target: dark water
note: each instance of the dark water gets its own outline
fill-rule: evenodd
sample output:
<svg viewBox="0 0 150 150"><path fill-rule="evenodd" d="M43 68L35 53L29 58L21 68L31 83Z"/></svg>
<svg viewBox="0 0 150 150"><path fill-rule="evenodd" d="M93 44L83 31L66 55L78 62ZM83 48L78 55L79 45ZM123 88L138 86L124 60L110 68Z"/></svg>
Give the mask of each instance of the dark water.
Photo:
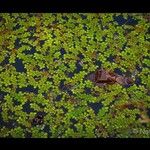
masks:
<svg viewBox="0 0 150 150"><path fill-rule="evenodd" d="M62 97L62 95L57 95L56 97L56 101L61 101Z"/></svg>
<svg viewBox="0 0 150 150"><path fill-rule="evenodd" d="M40 40L40 43L39 41L41 48L43 46L46 40Z"/></svg>
<svg viewBox="0 0 150 150"><path fill-rule="evenodd" d="M21 59L17 58L16 59L16 60L14 64L13 64L16 69L17 72L26 72L26 68L25 70L24 65Z"/></svg>
<svg viewBox="0 0 150 150"><path fill-rule="evenodd" d="M17 87L16 92L22 91L20 92L29 92L27 93L33 92L34 94L38 94L38 89L33 87L34 86L29 85L26 87L22 88L18 88Z"/></svg>
<svg viewBox="0 0 150 150"><path fill-rule="evenodd" d="M73 93L70 88L71 87L69 87L64 84L65 80L61 80L60 83L59 88L60 90L65 92L69 94L71 97L73 94Z"/></svg>
<svg viewBox="0 0 150 150"><path fill-rule="evenodd" d="M140 85L141 85L141 78L140 77L136 77L135 80L135 82L134 82L137 86Z"/></svg>
<svg viewBox="0 0 150 150"><path fill-rule="evenodd" d="M8 94L8 93L0 90L0 99L1 101L5 98L3 97Z"/></svg>
<svg viewBox="0 0 150 150"><path fill-rule="evenodd" d="M63 48L61 49L60 50L62 57L63 55L67 53L66 52Z"/></svg>
<svg viewBox="0 0 150 150"><path fill-rule="evenodd" d="M11 129L15 128L18 124L16 120L11 120L10 121L10 118L8 122L4 122L2 118L2 114L0 112L0 128L5 127ZM10 114L11 116L11 113Z"/></svg>
<svg viewBox="0 0 150 150"><path fill-rule="evenodd" d="M5 57L5 58L0 64L2 66L9 64L9 57Z"/></svg>
<svg viewBox="0 0 150 150"><path fill-rule="evenodd" d="M26 102L23 106L23 111L29 114L30 112L34 112L35 111L31 108L30 107L31 102L27 101L29 102Z"/></svg>
<svg viewBox="0 0 150 150"><path fill-rule="evenodd" d="M65 114L66 113L69 111L63 106L61 106L61 108Z"/></svg>
<svg viewBox="0 0 150 150"><path fill-rule="evenodd" d="M97 115L99 111L103 106L103 104L99 102L97 103L89 103L89 107L91 107L94 111L96 115Z"/></svg>
<svg viewBox="0 0 150 150"><path fill-rule="evenodd" d="M142 71L142 67L141 67L138 65L136 65L136 68L138 72L141 72Z"/></svg>
<svg viewBox="0 0 150 150"><path fill-rule="evenodd" d="M86 87L85 90L86 95L87 94L91 94L91 89Z"/></svg>
<svg viewBox="0 0 150 150"><path fill-rule="evenodd" d="M87 16L86 15L81 14L79 15L83 18L81 19L87 19Z"/></svg>
<svg viewBox="0 0 150 150"><path fill-rule="evenodd" d="M27 31L31 33L37 32L36 31L36 27L30 26Z"/></svg>
<svg viewBox="0 0 150 150"><path fill-rule="evenodd" d="M29 50L25 50L23 53L27 55L30 54L34 54L36 52L35 47L33 47Z"/></svg>
<svg viewBox="0 0 150 150"><path fill-rule="evenodd" d="M17 29L21 28L21 25L17 24L14 28L13 26L13 30L17 30Z"/></svg>
<svg viewBox="0 0 150 150"><path fill-rule="evenodd" d="M119 16L115 16L114 18L115 22L116 20L119 26L120 24L120 26L126 24L135 26L133 25L135 25L139 22L138 21L133 19L130 15L128 18L129 19L124 19L120 14Z"/></svg>
<svg viewBox="0 0 150 150"><path fill-rule="evenodd" d="M52 134L51 133L50 127L47 125L45 125L43 130L42 131L46 132L48 134L48 138L50 138Z"/></svg>
<svg viewBox="0 0 150 150"><path fill-rule="evenodd" d="M123 75L123 73L119 68L115 68L114 71L116 73L119 75Z"/></svg>
<svg viewBox="0 0 150 150"><path fill-rule="evenodd" d="M17 49L22 46L20 42L20 39L18 37L15 41L15 45L14 43L16 49Z"/></svg>
<svg viewBox="0 0 150 150"><path fill-rule="evenodd" d="M85 56L81 53L77 55L80 59L83 59L84 57Z"/></svg>
<svg viewBox="0 0 150 150"><path fill-rule="evenodd" d="M72 78L74 75L74 73L70 72L68 73L68 77Z"/></svg>
<svg viewBox="0 0 150 150"><path fill-rule="evenodd" d="M71 118L70 120L72 123L72 125L70 125L70 128L74 130L74 132L77 132L77 128L74 126L77 122L75 119Z"/></svg>
<svg viewBox="0 0 150 150"><path fill-rule="evenodd" d="M102 66L102 62L98 60L96 60L95 63L95 65L101 67Z"/></svg>
<svg viewBox="0 0 150 150"><path fill-rule="evenodd" d="M78 73L83 70L83 68L80 63L80 61L77 61L76 64L76 68L74 72L74 73Z"/></svg>
<svg viewBox="0 0 150 150"><path fill-rule="evenodd" d="M110 62L114 62L114 60L115 56L111 55L106 59Z"/></svg>

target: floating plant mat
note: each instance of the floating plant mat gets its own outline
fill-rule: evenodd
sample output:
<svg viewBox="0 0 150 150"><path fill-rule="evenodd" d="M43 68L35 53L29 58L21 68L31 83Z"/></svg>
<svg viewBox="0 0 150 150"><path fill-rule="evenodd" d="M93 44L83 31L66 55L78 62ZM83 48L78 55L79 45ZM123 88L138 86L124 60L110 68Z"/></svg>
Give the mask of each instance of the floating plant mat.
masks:
<svg viewBox="0 0 150 150"><path fill-rule="evenodd" d="M150 137L150 81L150 38L149 33L150 29L149 14L132 13L132 14L118 13L114 14L88 13L1 13L0 16L0 137L25 138L83 138L87 137L91 138L102 137L107 138L111 137L128 138L143 138Z"/></svg>

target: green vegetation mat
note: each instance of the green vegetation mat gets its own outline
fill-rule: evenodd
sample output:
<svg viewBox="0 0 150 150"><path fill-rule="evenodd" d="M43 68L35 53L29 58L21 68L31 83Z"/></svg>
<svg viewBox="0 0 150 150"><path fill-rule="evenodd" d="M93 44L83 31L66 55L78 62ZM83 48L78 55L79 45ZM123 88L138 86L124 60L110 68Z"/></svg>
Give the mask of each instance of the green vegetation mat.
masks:
<svg viewBox="0 0 150 150"><path fill-rule="evenodd" d="M150 14L134 13L130 14L94 13L1 13L0 16L0 137L25 138L69 138L108 138L112 137L119 138L150 138L150 55ZM111 85L101 86L96 86L89 79L88 81L86 76L100 68L104 68L106 70L130 77L134 80L134 84L125 86L116 83Z"/></svg>

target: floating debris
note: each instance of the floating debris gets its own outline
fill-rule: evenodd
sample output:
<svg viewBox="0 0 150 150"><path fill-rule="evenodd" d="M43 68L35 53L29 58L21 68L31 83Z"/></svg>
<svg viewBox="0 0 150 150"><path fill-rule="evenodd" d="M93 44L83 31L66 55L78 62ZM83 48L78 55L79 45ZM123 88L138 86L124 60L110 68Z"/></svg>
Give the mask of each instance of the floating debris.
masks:
<svg viewBox="0 0 150 150"><path fill-rule="evenodd" d="M89 75L88 75L87 79L89 79L90 80L98 86L103 86L107 84L112 84L117 83L121 85L128 85L133 83L133 79L129 77L127 77L120 75L117 74L112 72L109 72L103 69L100 69L98 70L93 73Z"/></svg>
<svg viewBox="0 0 150 150"><path fill-rule="evenodd" d="M34 119L33 118L32 122L34 125L39 125L43 124L44 121L43 120L44 116L40 114L36 115Z"/></svg>

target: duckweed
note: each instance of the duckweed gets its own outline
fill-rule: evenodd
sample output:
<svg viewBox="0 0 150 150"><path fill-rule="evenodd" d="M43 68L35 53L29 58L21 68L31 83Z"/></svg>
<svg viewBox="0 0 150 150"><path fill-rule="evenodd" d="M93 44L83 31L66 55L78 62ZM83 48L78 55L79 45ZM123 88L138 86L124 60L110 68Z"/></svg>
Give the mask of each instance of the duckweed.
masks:
<svg viewBox="0 0 150 150"><path fill-rule="evenodd" d="M141 138L150 137L150 115L149 117L150 101L149 93L150 83L149 69L150 61L149 59L150 55L149 31L150 23L146 16L150 14L134 13L130 14L118 13L101 14L91 13L0 13L0 137L23 138L105 138L113 137L118 138ZM104 68L106 70L134 78L134 84L130 86L125 87L116 83L111 85L107 84L99 87L93 84L86 76L100 68ZM41 124L34 124L32 120L40 113L44 116Z"/></svg>

